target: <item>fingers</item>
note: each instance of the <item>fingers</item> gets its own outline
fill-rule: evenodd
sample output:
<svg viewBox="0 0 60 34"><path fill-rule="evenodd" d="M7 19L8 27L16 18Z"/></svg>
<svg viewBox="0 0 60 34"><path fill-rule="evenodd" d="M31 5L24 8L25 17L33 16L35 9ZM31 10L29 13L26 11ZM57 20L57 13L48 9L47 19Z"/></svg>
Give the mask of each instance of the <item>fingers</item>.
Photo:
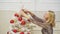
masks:
<svg viewBox="0 0 60 34"><path fill-rule="evenodd" d="M27 14L27 13L31 13L31 12L25 9L22 9L23 12Z"/></svg>
<svg viewBox="0 0 60 34"><path fill-rule="evenodd" d="M23 11L22 10L21 15L28 19L31 18Z"/></svg>

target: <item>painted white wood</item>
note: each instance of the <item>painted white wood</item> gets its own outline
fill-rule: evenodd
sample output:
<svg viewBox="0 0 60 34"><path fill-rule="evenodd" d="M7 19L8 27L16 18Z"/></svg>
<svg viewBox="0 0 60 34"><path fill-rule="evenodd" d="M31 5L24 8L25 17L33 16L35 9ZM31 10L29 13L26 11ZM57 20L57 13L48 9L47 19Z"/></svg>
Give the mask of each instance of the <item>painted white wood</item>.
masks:
<svg viewBox="0 0 60 34"><path fill-rule="evenodd" d="M0 0L0 10L15 10L16 11L20 9L22 5L21 5L22 3L25 7L27 9L35 11L45 11L49 10L60 11L60 0L23 0L25 1L21 0Z"/></svg>
<svg viewBox="0 0 60 34"><path fill-rule="evenodd" d="M33 0L0 0L0 2L31 2L35 0Z"/></svg>

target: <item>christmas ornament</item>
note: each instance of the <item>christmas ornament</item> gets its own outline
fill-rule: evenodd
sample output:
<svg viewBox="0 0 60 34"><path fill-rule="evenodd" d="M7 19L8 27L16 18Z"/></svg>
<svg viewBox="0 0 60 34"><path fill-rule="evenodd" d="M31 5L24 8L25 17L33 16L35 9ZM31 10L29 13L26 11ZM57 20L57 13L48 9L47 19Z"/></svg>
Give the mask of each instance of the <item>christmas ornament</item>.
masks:
<svg viewBox="0 0 60 34"><path fill-rule="evenodd" d="M20 34L24 34L24 32L20 32Z"/></svg>
<svg viewBox="0 0 60 34"><path fill-rule="evenodd" d="M16 29L11 30L15 33L18 32Z"/></svg>
<svg viewBox="0 0 60 34"><path fill-rule="evenodd" d="M21 22L21 25L25 25L26 23L23 19Z"/></svg>
<svg viewBox="0 0 60 34"><path fill-rule="evenodd" d="M22 21L22 17L18 17L18 21Z"/></svg>
<svg viewBox="0 0 60 34"><path fill-rule="evenodd" d="M11 25L13 22L14 24L14 20L10 20Z"/></svg>
<svg viewBox="0 0 60 34"><path fill-rule="evenodd" d="M15 12L14 16L18 17L20 16L16 13Z"/></svg>

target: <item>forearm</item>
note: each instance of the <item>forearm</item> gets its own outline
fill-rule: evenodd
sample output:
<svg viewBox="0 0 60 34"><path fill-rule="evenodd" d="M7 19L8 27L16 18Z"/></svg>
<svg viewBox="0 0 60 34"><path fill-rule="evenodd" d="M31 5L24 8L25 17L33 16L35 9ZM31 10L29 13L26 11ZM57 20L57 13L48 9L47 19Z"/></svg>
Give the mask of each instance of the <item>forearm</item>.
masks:
<svg viewBox="0 0 60 34"><path fill-rule="evenodd" d="M46 30L48 25L45 24L34 20L35 19L31 19L31 22L43 28L46 28Z"/></svg>
<svg viewBox="0 0 60 34"><path fill-rule="evenodd" d="M32 14L34 13L28 11L28 13L32 16L36 15L34 14Z"/></svg>
<svg viewBox="0 0 60 34"><path fill-rule="evenodd" d="M38 17L34 14L31 12L28 13L32 16L33 19L39 22L42 22L43 24L44 20Z"/></svg>

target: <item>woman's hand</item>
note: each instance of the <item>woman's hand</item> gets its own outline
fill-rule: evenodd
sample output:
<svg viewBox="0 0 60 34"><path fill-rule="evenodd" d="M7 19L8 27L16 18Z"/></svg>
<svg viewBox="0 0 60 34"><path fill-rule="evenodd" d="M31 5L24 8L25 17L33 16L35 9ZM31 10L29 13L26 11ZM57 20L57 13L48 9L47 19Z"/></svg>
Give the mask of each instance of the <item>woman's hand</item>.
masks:
<svg viewBox="0 0 60 34"><path fill-rule="evenodd" d="M26 18L29 19L31 18L27 15L25 10L23 10L25 9L21 10L21 15Z"/></svg>
<svg viewBox="0 0 60 34"><path fill-rule="evenodd" d="M35 14L29 11L24 9L24 11L23 12L27 14L28 12L31 16L35 16L33 15Z"/></svg>

